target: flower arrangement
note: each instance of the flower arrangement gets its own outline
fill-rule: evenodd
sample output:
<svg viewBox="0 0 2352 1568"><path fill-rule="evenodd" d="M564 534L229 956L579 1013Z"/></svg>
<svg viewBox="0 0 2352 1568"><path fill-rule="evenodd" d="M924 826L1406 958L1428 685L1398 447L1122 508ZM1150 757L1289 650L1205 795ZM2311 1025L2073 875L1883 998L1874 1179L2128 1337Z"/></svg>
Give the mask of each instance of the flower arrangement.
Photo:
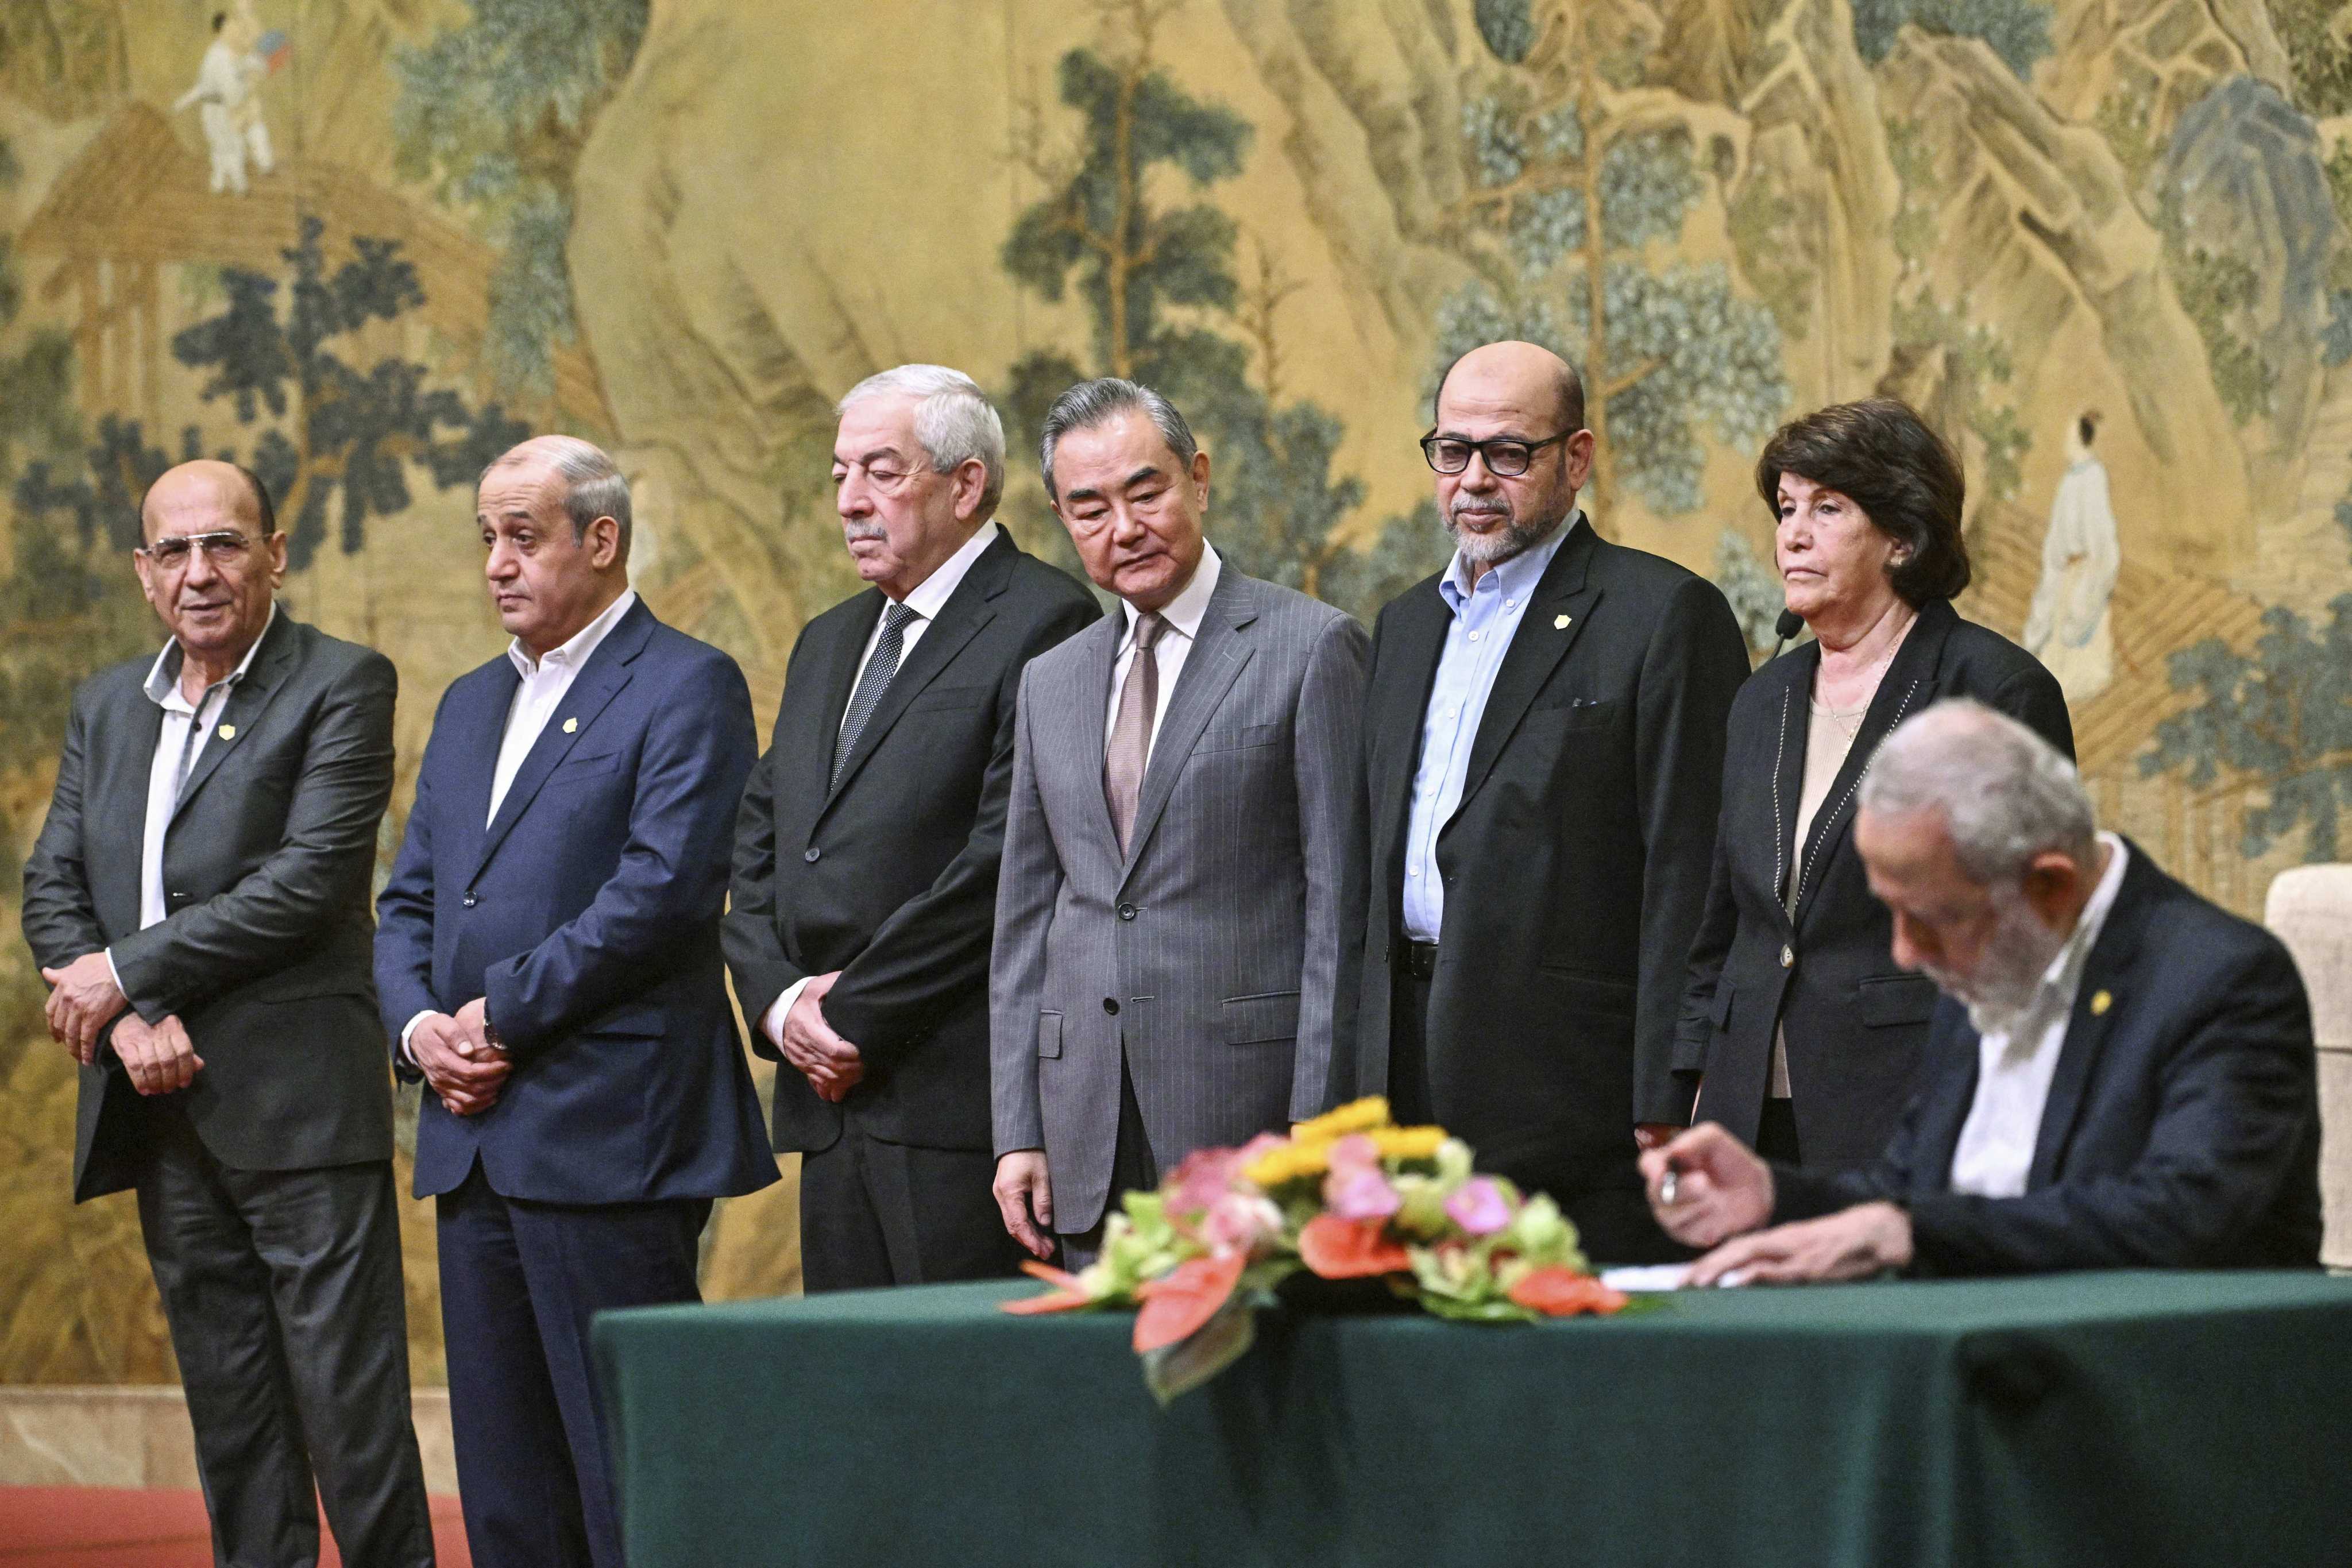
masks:
<svg viewBox="0 0 2352 1568"><path fill-rule="evenodd" d="M1163 1403L1204 1381L1246 1352L1254 1336L1252 1311L1300 1270L1324 1280L1383 1280L1393 1295L1444 1318L1491 1323L1622 1310L1627 1299L1591 1276L1572 1226L1548 1195L1523 1196L1508 1180L1475 1173L1471 1149L1436 1126L1396 1127L1385 1099L1360 1100L1297 1126L1288 1137L1265 1133L1240 1148L1195 1152L1152 1192L1129 1192L1107 1222L1101 1256L1076 1275L1031 1262L1026 1270L1055 1287L1047 1294L1004 1303L1006 1311L1026 1314L1110 1306L1139 1307L1133 1339L1149 1386Z"/></svg>

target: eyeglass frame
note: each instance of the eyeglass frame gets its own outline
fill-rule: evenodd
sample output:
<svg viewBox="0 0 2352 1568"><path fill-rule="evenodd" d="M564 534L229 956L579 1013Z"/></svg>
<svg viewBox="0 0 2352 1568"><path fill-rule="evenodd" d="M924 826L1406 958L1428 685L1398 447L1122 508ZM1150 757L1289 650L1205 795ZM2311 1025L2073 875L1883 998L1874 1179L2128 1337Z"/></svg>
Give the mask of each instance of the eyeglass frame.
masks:
<svg viewBox="0 0 2352 1568"><path fill-rule="evenodd" d="M1498 478L1518 478L1529 471L1535 454L1544 448L1573 438L1581 429L1564 430L1552 437L1531 442L1517 437L1500 437L1476 441L1456 437L1440 437L1434 427L1418 442L1431 471L1449 477L1466 472L1473 456L1485 463L1489 472ZM1526 448L1526 462L1515 471L1507 472L1495 466L1489 447L1510 447ZM1441 441L1460 445L1469 450L1460 468L1449 469L1439 467L1433 448Z"/></svg>
<svg viewBox="0 0 2352 1568"><path fill-rule="evenodd" d="M136 552L163 570L183 570L193 552L200 548L217 568L242 560L247 552L265 542L268 536L248 536L235 529L194 534L163 536L153 543L136 546Z"/></svg>

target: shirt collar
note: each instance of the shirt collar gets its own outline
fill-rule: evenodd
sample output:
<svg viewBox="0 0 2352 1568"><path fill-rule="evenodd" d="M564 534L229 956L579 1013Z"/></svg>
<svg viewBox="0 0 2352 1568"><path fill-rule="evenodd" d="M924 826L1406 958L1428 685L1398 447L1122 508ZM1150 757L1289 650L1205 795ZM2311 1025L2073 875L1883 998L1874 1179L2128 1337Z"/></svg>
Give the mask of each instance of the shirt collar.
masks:
<svg viewBox="0 0 2352 1568"><path fill-rule="evenodd" d="M1480 581L1494 580L1495 591L1522 600L1533 590L1583 514L1572 510L1565 521L1536 544L1490 569ZM1458 614L1474 592L1467 562L1458 547L1439 586L1449 607Z"/></svg>
<svg viewBox="0 0 2352 1568"><path fill-rule="evenodd" d="M1178 595L1157 612L1171 629L1182 635L1189 642L1196 637L1221 574L1221 560L1214 548L1204 542L1202 558L1191 580ZM1131 641L1139 613L1133 605L1122 601L1126 626L1126 640Z"/></svg>
<svg viewBox="0 0 2352 1568"><path fill-rule="evenodd" d="M638 600L633 589L626 590L578 633L538 661L532 660L518 637L511 640L507 654L520 675L529 679L545 664L567 667L576 675L619 621Z"/></svg>
<svg viewBox="0 0 2352 1568"><path fill-rule="evenodd" d="M927 623L935 619L982 552L992 542L1001 530L992 519L985 522L969 540L904 597L902 604Z"/></svg>
<svg viewBox="0 0 2352 1568"><path fill-rule="evenodd" d="M184 651L174 637L160 651L144 684L145 695L160 705L170 706L173 694L177 691L184 661ZM221 684L234 683L244 678L275 620L278 613L274 599L262 631L247 651L235 670Z"/></svg>

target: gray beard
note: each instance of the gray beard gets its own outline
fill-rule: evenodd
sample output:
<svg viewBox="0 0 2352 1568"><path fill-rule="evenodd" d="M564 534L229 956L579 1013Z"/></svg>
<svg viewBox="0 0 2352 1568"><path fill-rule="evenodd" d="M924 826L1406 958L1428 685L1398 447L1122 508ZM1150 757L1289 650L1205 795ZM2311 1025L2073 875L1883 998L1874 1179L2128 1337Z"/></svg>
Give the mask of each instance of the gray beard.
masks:
<svg viewBox="0 0 2352 1568"><path fill-rule="evenodd" d="M1966 981L1929 965L1922 968L1938 987L1968 1006L1971 1023L1980 1035L2011 1032L2032 1007L2046 973L2065 943L2065 936L2042 925L2019 892L2010 889L1997 895L2001 904L1998 925L1978 973Z"/></svg>
<svg viewBox="0 0 2352 1568"><path fill-rule="evenodd" d="M1527 523L1513 520L1496 533L1484 534L1465 532L1450 513L1441 513L1441 523L1466 561L1489 568L1526 552L1545 539L1559 523Z"/></svg>

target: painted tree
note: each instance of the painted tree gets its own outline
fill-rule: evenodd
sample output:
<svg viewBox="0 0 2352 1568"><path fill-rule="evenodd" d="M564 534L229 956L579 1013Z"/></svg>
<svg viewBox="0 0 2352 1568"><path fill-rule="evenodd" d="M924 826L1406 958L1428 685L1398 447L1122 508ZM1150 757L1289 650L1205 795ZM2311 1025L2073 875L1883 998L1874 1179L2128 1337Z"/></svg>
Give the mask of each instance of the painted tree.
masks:
<svg viewBox="0 0 2352 1568"><path fill-rule="evenodd" d="M1046 193L1019 215L1001 253L1004 268L1020 283L1051 302L1075 292L1087 308L1090 353L1083 360L1057 347L1034 350L1011 367L1008 395L1017 441L1033 437L1055 395L1087 374L1119 375L1156 387L1183 410L1213 454L1218 547L1248 572L1361 610L1362 603L1335 597L1340 588L1361 593L1383 579L1362 572L1339 534L1364 498L1360 480L1330 473L1343 430L1339 419L1309 401L1287 402L1278 315L1300 287L1261 244L1248 287L1235 275L1236 225L1201 192L1240 172L1253 129L1227 108L1189 95L1159 67L1154 49L1160 26L1182 0L1108 0L1097 7L1106 24L1107 49L1073 48L1057 66L1060 103L1080 118L1074 145L1057 153L1043 106L1029 104L1014 153ZM1181 176L1194 200L1170 202L1156 170Z"/></svg>
<svg viewBox="0 0 2352 1568"><path fill-rule="evenodd" d="M1857 51L1874 66L1890 53L1899 30L1908 23L1927 33L1982 39L2021 80L2030 82L2034 63L2053 52L2050 37L2051 7L2030 0L1853 0L1853 27Z"/></svg>
<svg viewBox="0 0 2352 1568"><path fill-rule="evenodd" d="M205 403L226 398L247 441L242 459L269 485L295 570L307 565L328 535L331 506L338 501L339 545L347 554L363 548L368 519L398 513L412 504L411 473L418 468L436 489L469 484L488 461L529 433L496 402L475 405L456 389L428 386L428 367L394 353L368 354L370 328L397 321L425 300L414 267L399 256L397 241L354 237L352 258L329 269L320 220L306 217L283 279L230 268L220 275L226 300L220 312L178 333L171 346L178 362L205 375L199 392ZM164 464L161 453L143 446L137 424L109 418L80 475L28 469L16 492L19 507L38 514L69 514L85 529L112 529L126 546L136 542L136 497ZM200 456L206 444L193 427L184 439L184 457Z"/></svg>
<svg viewBox="0 0 2352 1568"><path fill-rule="evenodd" d="M1662 514L1688 512L1702 504L1703 426L1727 445L1751 447L1768 433L1788 402L1780 327L1769 308L1737 290L1726 267L1652 262L1652 241L1674 244L1705 188L1694 132L1735 163L1746 134L1736 116L1641 80L1641 62L1609 49L1592 8L1559 13L1539 24L1503 2L1478 9L1481 31L1501 67L1489 90L1465 100L1462 128L1472 186L1446 215L1446 236L1482 275L1450 297L1439 312L1436 374L1463 351L1499 336L1525 336L1558 348L1581 370L1587 389L1587 424L1600 439L1590 494L1605 507L1622 483Z"/></svg>
<svg viewBox="0 0 2352 1568"><path fill-rule="evenodd" d="M506 253L490 284L485 356L502 390L548 396L553 386L553 347L577 341L577 325L565 251L573 213L575 169L596 115L611 99L634 59L648 23L648 0L470 0L471 21L443 32L425 47L395 49L392 64L400 84L393 127L400 173L432 184L443 202L478 216L488 237Z"/></svg>

